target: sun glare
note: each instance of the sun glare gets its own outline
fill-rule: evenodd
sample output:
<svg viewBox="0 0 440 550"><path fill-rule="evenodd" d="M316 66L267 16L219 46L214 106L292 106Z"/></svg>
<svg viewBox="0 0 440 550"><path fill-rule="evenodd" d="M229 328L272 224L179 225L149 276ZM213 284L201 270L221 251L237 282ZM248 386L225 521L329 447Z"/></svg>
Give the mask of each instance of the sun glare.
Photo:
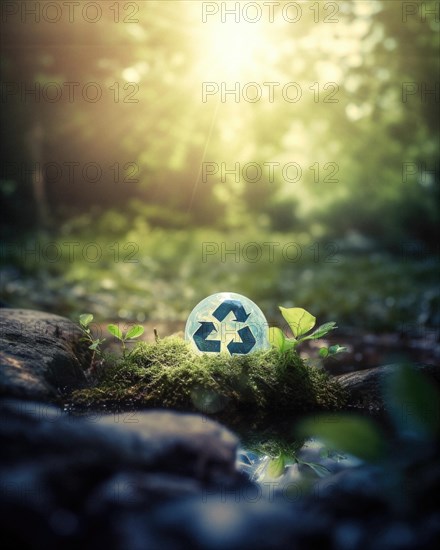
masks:
<svg viewBox="0 0 440 550"><path fill-rule="evenodd" d="M259 24L252 24L244 22L238 23L233 21L217 22L209 25L209 29L203 40L204 60L208 68L209 73L220 78L237 78L244 75L251 77L256 74L262 66L260 56L264 46L263 25Z"/></svg>

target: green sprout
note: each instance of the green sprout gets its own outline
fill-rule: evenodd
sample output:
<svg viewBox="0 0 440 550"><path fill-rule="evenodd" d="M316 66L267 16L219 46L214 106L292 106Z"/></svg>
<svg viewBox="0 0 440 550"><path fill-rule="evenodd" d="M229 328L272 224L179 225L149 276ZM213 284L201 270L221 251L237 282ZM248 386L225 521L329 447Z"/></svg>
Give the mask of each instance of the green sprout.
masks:
<svg viewBox="0 0 440 550"><path fill-rule="evenodd" d="M102 355L100 347L106 339L93 338L89 325L93 320L94 316L90 313L80 314L79 321L79 327L83 334L81 340L87 342L89 345L89 349L93 351L92 364L94 363L95 354ZM126 343L128 340L132 340L141 336L144 332L144 328L140 325L135 325L129 328L124 334L117 325L109 324L107 327L108 332L122 342L122 351L123 357L125 357L126 351Z"/></svg>
<svg viewBox="0 0 440 550"><path fill-rule="evenodd" d="M95 358L95 354L101 355L100 345L105 341L105 339L93 338L89 325L93 320L93 315L89 313L85 313L80 315L79 320L79 327L83 335L80 341L86 341L89 345L89 349L93 351L91 363L93 366Z"/></svg>
<svg viewBox="0 0 440 550"><path fill-rule="evenodd" d="M286 308L279 306L282 315L288 324L293 334L294 338L287 338L282 330L277 327L273 327L269 328L269 341L282 352L286 352L291 349L295 349L298 344L308 340L316 340L326 335L331 331L337 328L335 322L328 322L316 328L312 333L308 333L314 328L317 319L303 308ZM320 348L319 355L322 359L339 353L347 351L347 348L337 345L331 345L333 346Z"/></svg>
<svg viewBox="0 0 440 550"><path fill-rule="evenodd" d="M144 332L144 327L140 325L135 325L129 329L124 333L120 329L117 325L109 324L106 329L115 337L121 341L122 349L122 354L124 358L126 354L126 342L129 340L135 339L141 336Z"/></svg>

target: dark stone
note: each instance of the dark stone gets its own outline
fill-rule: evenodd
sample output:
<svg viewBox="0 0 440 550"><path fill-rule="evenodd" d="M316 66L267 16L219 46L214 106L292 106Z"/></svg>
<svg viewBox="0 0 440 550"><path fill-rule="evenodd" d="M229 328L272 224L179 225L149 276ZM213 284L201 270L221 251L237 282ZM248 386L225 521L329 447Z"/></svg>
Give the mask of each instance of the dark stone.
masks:
<svg viewBox="0 0 440 550"><path fill-rule="evenodd" d="M59 481L64 484L72 484L72 490L77 491L76 482L72 481L76 470L80 472L87 468L99 469L104 478L108 473L132 468L150 472L166 472L207 482L217 479L222 480L239 475L235 472L235 457L238 440L233 434L219 424L200 415L157 411L92 415L81 417L67 416L59 409L42 403L7 400L2 402L1 410L0 434L4 444L4 460L15 468L30 455L34 462L43 461L41 467L51 464L51 477L56 478L56 472L71 468L71 475Z"/></svg>
<svg viewBox="0 0 440 550"><path fill-rule="evenodd" d="M0 444L3 452L0 461L0 530L11 548L80 549L133 550L165 549L248 550L298 548L318 548L323 549L432 548L440 533L439 497L440 491L440 460L437 446L430 444L398 448L385 464L362 464L328 476L290 496L285 491L259 491L234 469L237 440L227 429L199 415L155 411L79 417L69 417L51 405L11 399L0 401Z"/></svg>
<svg viewBox="0 0 440 550"><path fill-rule="evenodd" d="M234 435L217 423L199 415L154 411L80 417L70 417L52 405L8 399L0 401L0 444L3 450L0 466L0 526L18 546L25 548L36 546L45 548L74 547L81 542L85 547L136 548L136 541L145 541L138 548L155 548L145 544L154 534L157 543L157 534L151 530L151 512L161 505L191 497L201 500L203 496L227 487L239 487L249 482L235 468L237 440Z"/></svg>
<svg viewBox="0 0 440 550"><path fill-rule="evenodd" d="M388 376L395 372L400 367L399 363L362 370L340 375L334 377L339 384L348 392L348 406L373 412L386 410L386 405L384 402L384 382ZM435 384L440 384L440 367L432 365L413 365L418 371L428 376Z"/></svg>
<svg viewBox="0 0 440 550"><path fill-rule="evenodd" d="M86 344L80 341L81 333L78 327L68 319L55 315L32 310L10 309L0 309L0 392L8 396L47 401L56 399L66 392L86 385L85 369L89 366L91 357Z"/></svg>
<svg viewBox="0 0 440 550"><path fill-rule="evenodd" d="M253 550L294 548L294 532L297 525L295 516L291 507L281 502L271 502L261 499L254 501L247 499L244 492L235 491L208 498L198 497L170 504L159 509L153 519L162 540L166 541L163 548L200 548L214 550L228 549ZM180 544L175 546L178 540Z"/></svg>

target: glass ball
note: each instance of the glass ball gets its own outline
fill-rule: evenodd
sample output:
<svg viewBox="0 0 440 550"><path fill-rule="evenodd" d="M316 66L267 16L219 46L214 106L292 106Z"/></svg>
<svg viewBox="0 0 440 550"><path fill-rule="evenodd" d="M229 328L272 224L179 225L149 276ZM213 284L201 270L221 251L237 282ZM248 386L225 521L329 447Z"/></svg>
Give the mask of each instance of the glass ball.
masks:
<svg viewBox="0 0 440 550"><path fill-rule="evenodd" d="M259 350L269 349L270 345L268 337L268 323L260 308L253 302L244 296L230 292L221 292L209 296L196 305L188 317L185 329L185 338L190 344L193 351L199 354L206 353L225 353L229 355L243 355Z"/></svg>

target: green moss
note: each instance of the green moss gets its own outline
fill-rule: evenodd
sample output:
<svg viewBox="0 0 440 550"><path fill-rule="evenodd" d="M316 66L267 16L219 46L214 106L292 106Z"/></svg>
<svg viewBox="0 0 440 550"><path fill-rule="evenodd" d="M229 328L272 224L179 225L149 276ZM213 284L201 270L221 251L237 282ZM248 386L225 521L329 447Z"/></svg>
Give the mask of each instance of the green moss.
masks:
<svg viewBox="0 0 440 550"><path fill-rule="evenodd" d="M111 362L99 374L95 387L76 391L72 395L73 404L81 406L125 406L160 407L228 416L244 411L251 411L255 416L268 415L285 411L298 412L339 409L344 403L344 393L341 387L323 371L308 365L293 351L283 354L274 349L242 356L216 355L195 355L184 340L177 338L165 338L154 344L139 343L126 358Z"/></svg>

